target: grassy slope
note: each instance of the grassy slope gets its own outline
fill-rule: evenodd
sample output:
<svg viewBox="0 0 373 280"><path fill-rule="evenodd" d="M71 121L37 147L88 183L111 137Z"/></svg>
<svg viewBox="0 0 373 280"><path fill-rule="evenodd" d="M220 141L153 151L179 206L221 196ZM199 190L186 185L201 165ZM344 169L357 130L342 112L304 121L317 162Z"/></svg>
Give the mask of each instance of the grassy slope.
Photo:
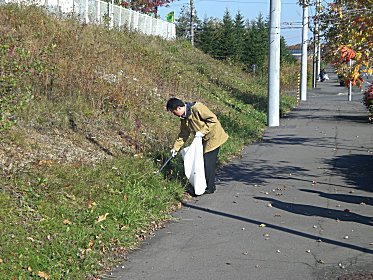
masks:
<svg viewBox="0 0 373 280"><path fill-rule="evenodd" d="M231 138L221 149L221 161L226 161L245 145L259 139L265 126L266 94L266 81L242 72L239 68L213 60L185 42L168 42L152 37L106 29L101 26L81 25L70 19L58 20L48 17L38 8L0 7L0 43L29 51L28 62L30 70L19 88L28 83L32 85L33 99L16 114L17 123L9 130L0 132L0 155L3 175L0 184L0 279L50 278L55 279L84 279L97 274L114 264L116 260L169 218L168 213L178 207L183 197L185 180L181 180L182 166L180 158L172 162L162 175L153 175L159 164L154 159L164 159L177 132L178 120L164 112L165 101L173 95L186 100L206 102L217 114ZM294 98L283 95L281 99L281 111L288 111L295 103ZM9 55L6 59L21 63L16 56Z"/></svg>

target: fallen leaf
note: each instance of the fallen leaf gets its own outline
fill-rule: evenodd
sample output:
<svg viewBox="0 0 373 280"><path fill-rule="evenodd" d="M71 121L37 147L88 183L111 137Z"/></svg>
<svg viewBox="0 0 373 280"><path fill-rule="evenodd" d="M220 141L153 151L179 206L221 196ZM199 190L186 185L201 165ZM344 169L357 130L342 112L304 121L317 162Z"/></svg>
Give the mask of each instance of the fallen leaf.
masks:
<svg viewBox="0 0 373 280"><path fill-rule="evenodd" d="M67 219L66 218L63 222L63 224L68 225L70 225L72 222Z"/></svg>
<svg viewBox="0 0 373 280"><path fill-rule="evenodd" d="M74 201L76 200L76 197L74 195L66 194L66 196L65 194L66 198L70 199Z"/></svg>
<svg viewBox="0 0 373 280"><path fill-rule="evenodd" d="M260 224L259 227L266 227L266 224Z"/></svg>
<svg viewBox="0 0 373 280"><path fill-rule="evenodd" d="M93 201L89 203L88 206L89 209L97 206L97 203Z"/></svg>
<svg viewBox="0 0 373 280"><path fill-rule="evenodd" d="M46 280L50 278L50 276L44 272L40 271L39 270L38 275L39 277L43 279L47 279Z"/></svg>
<svg viewBox="0 0 373 280"><path fill-rule="evenodd" d="M109 213L105 213L104 215L100 215L97 219L96 223L102 222L102 221L106 220L107 217Z"/></svg>

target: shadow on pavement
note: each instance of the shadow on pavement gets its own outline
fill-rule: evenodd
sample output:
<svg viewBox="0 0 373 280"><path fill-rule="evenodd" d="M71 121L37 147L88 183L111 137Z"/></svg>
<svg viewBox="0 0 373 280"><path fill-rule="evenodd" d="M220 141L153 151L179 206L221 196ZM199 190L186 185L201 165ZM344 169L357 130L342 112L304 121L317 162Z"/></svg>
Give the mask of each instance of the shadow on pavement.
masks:
<svg viewBox="0 0 373 280"><path fill-rule="evenodd" d="M339 187L348 187L347 185L343 185L326 182L317 181L308 179L299 178L293 175L292 176L284 177L280 176L274 177L274 179L291 180L299 181L304 182L308 182L312 184L318 183L316 184L320 185L325 185ZM316 179L317 177L316 175L312 175L308 174L308 176L312 176L311 177Z"/></svg>
<svg viewBox="0 0 373 280"><path fill-rule="evenodd" d="M345 178L346 182L355 186L360 189L371 192L373 191L373 155L349 154L351 155L344 155L335 157L329 160L325 160L325 163L331 165L334 172Z"/></svg>
<svg viewBox="0 0 373 280"><path fill-rule="evenodd" d="M284 202L272 198L262 197L253 197L256 199L266 201L270 201L272 206L273 207L289 212L300 215L309 216L316 216L321 217L347 222L354 222L371 226L373 226L373 218L364 216L350 212L342 210L337 210L315 206L308 205L304 204L299 204Z"/></svg>
<svg viewBox="0 0 373 280"><path fill-rule="evenodd" d="M321 238L318 236L299 231L284 227L275 225L273 224L265 223L267 228L269 228L284 232L302 237L317 241L320 240L325 243L350 249L370 254L373 254L373 250L355 245L346 243L331 239L325 238ZM263 222L256 220L235 215L214 210L193 205L186 203L182 204L186 207L197 210L228 218L233 219L257 225L263 224Z"/></svg>
<svg viewBox="0 0 373 280"><path fill-rule="evenodd" d="M301 175L309 170L307 170L300 167L292 166L274 166L270 160L269 162L262 160L257 160L254 162L242 164L232 164L225 166L219 170L218 178L222 183L226 182L235 181L247 184L247 185L265 183L269 179L277 179L279 174L285 174L296 173Z"/></svg>
<svg viewBox="0 0 373 280"><path fill-rule="evenodd" d="M261 146L268 145L268 146L275 145L288 145L290 146L306 144L307 147L328 148L335 149L335 138L333 137L306 138L295 137L291 134L286 134L279 137L275 137L268 139L263 140L260 144ZM338 144L338 149L345 149L351 151L367 152L367 148L356 148L355 145ZM319 132L322 133L322 131ZM282 147L285 148L287 147Z"/></svg>
<svg viewBox="0 0 373 280"><path fill-rule="evenodd" d="M360 196L356 195L339 194L331 193L327 193L319 191L306 189L300 189L300 191L317 194L321 197L332 200L344 202L354 204L361 204L363 203L367 205L372 205L373 207L373 199L369 197Z"/></svg>
<svg viewBox="0 0 373 280"><path fill-rule="evenodd" d="M348 121L360 123L364 123L369 124L369 119L367 114L367 116L363 115L341 115L337 116L334 116L334 119L340 121Z"/></svg>

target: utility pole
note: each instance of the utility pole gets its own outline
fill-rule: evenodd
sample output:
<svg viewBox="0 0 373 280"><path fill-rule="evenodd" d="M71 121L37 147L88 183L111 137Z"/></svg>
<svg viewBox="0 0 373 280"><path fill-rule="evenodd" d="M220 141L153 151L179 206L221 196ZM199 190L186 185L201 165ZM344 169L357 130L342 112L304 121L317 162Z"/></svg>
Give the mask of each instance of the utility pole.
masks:
<svg viewBox="0 0 373 280"><path fill-rule="evenodd" d="M194 11L193 0L190 0L190 38L192 46L194 46L194 26L193 28L194 24Z"/></svg>
<svg viewBox="0 0 373 280"><path fill-rule="evenodd" d="M268 126L271 127L275 127L279 126L279 122L280 114L279 116L280 93L280 20L281 0L270 0L270 13L269 46L269 59L268 66L269 70L268 87L268 114L267 112Z"/></svg>
<svg viewBox="0 0 373 280"><path fill-rule="evenodd" d="M320 0L316 0L316 14L314 20L314 46L313 44L314 49L313 60L313 88L317 88L317 81L319 81L320 67L320 45L319 26L319 22L320 4Z"/></svg>
<svg viewBox="0 0 373 280"><path fill-rule="evenodd" d="M306 101L307 99L307 64L308 52L307 48L308 42L308 5L307 0L303 0L303 9L302 30L302 46L301 67L301 88L300 92L302 101Z"/></svg>
<svg viewBox="0 0 373 280"><path fill-rule="evenodd" d="M318 33L319 23L318 19L317 8L316 9L316 14L313 20L314 21L313 40L313 72L312 87L315 88L317 87L318 76L318 72L319 72L317 67L318 55Z"/></svg>
<svg viewBox="0 0 373 280"><path fill-rule="evenodd" d="M317 32L317 76L319 80L319 76L321 69L321 49L320 32L320 26L319 28L320 22L320 13L321 5L320 0L316 0L316 11L318 27Z"/></svg>

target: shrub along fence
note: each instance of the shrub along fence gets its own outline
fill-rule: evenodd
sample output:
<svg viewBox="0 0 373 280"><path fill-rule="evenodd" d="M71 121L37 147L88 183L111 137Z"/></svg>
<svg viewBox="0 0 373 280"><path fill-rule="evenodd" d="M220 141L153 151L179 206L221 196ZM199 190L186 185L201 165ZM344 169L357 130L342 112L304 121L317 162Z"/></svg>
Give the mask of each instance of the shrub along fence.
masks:
<svg viewBox="0 0 373 280"><path fill-rule="evenodd" d="M48 11L57 15L67 15L71 14L78 17L83 23L102 24L107 24L109 28L127 29L149 35L159 36L168 40L176 39L176 29L175 24L162 20L116 5L112 1L111 3L98 0L25 0L0 0L0 4L15 3L29 5L33 4L45 7Z"/></svg>

